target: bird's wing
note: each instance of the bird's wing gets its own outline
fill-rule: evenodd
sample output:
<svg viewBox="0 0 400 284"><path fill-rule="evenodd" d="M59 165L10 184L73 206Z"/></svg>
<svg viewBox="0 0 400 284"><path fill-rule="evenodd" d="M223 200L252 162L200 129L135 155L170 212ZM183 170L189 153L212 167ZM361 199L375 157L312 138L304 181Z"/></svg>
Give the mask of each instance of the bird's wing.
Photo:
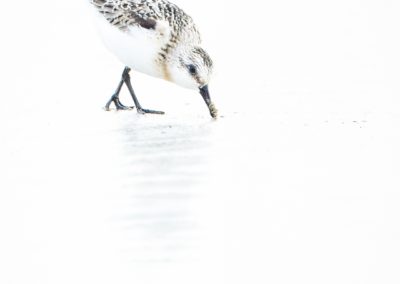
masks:
<svg viewBox="0 0 400 284"><path fill-rule="evenodd" d="M108 21L112 25L124 31L128 31L131 26L139 26L145 29L152 30L156 30L159 23L163 22L162 17L155 4L158 1L129 0L91 0L91 2L97 9ZM163 25L163 29L165 29L165 25Z"/></svg>

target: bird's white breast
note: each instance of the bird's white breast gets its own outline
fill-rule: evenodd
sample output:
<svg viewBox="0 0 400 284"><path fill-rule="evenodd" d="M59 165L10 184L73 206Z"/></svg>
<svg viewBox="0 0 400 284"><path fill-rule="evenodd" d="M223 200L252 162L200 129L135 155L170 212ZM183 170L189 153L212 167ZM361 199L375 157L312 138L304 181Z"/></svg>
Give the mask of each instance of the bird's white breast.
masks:
<svg viewBox="0 0 400 284"><path fill-rule="evenodd" d="M129 31L123 31L111 25L101 14L95 16L97 26L101 37L106 47L124 64L137 71L156 77L163 77L162 67L157 64L157 60L159 52L166 42L166 34L153 30L147 30L143 28L134 26L130 27Z"/></svg>

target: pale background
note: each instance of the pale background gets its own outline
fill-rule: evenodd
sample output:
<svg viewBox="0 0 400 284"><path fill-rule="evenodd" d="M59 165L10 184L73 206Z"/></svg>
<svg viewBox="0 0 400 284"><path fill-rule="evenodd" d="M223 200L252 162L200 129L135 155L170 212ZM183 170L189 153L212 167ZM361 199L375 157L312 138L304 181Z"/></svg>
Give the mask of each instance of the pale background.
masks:
<svg viewBox="0 0 400 284"><path fill-rule="evenodd" d="M90 7L85 1L20 1L3 2L0 20L0 79L1 83L0 142L0 284L119 283L151 284L278 283L400 283L400 131L400 40L400 2L395 0L281 1L175 1L194 17L202 32L205 43L216 64L216 74L211 86L212 96L223 117L216 122L212 121L199 94L136 73L132 74L134 87L143 106L168 112L165 116L139 116L134 112L108 113L101 110L115 88L123 66L103 48L93 26ZM125 90L122 99L128 104L130 100Z"/></svg>

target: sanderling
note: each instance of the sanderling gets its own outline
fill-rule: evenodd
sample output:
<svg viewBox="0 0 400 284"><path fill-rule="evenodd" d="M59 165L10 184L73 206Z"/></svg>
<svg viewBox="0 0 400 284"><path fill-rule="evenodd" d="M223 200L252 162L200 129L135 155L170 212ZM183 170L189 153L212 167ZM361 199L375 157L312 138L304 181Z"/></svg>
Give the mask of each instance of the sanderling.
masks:
<svg viewBox="0 0 400 284"><path fill-rule="evenodd" d="M115 93L106 105L106 110L110 109L111 102L115 104L117 110L133 109L123 105L120 101L119 96L122 86L126 84L139 113L165 114L163 112L143 109L140 104L134 92L131 82L129 73L131 69L155 77L162 78L187 88L199 90L209 109L212 118L217 118L217 110L211 101L208 86L212 71L213 65L211 58L201 46L201 38L198 30L191 17L176 5L165 0L90 0L97 11L97 22L101 36L106 47L120 59L125 66L121 80Z"/></svg>

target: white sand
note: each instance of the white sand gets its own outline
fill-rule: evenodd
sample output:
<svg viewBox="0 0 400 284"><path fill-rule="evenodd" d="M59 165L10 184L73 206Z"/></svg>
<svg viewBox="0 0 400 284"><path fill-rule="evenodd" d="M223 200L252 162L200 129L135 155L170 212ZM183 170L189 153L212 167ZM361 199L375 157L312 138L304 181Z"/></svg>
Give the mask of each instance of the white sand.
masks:
<svg viewBox="0 0 400 284"><path fill-rule="evenodd" d="M167 111L166 116L139 116L134 111L122 113L106 112L101 109L117 85L122 66L99 44L84 4L64 3L49 16L37 10L37 4L27 1L23 10L17 2L8 9L28 18L25 22L15 22L13 13L3 15L0 27L3 37L1 58L0 171L0 283L43 284L133 283L137 284L272 283L399 283L400 155L399 45L397 33L399 5L384 1L361 4L353 0L325 4L313 1L287 1L264 4L254 16L238 16L242 10L237 4L224 19L231 25L219 25L221 18L208 8L214 4L221 10L224 3L207 0L196 3L180 1L199 23L217 64L217 74L209 90L222 118L213 121L200 95L133 72L133 84L143 107ZM235 31L244 36L229 49ZM233 28L238 18L248 24ZM128 104L129 96L125 90L121 100ZM234 55L239 55L238 64L234 65Z"/></svg>

